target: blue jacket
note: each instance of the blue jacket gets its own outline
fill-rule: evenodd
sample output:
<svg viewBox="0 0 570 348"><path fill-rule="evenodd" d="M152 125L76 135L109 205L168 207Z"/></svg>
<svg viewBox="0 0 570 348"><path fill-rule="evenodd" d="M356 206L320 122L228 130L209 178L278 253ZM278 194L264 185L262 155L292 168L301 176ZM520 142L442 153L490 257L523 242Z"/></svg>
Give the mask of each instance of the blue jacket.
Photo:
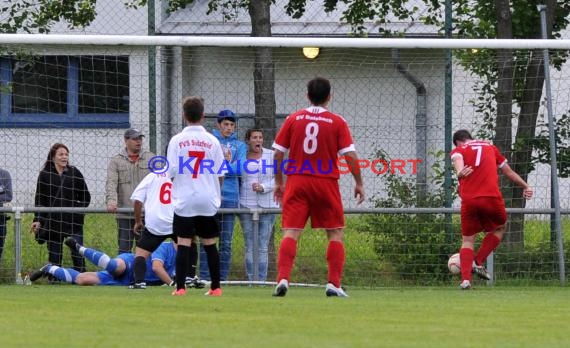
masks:
<svg viewBox="0 0 570 348"><path fill-rule="evenodd" d="M222 146L230 149L232 154L232 158L229 164L230 173L225 175L223 184L221 189L222 199L224 201L231 201L237 203L239 202L239 190L240 186L239 181L241 171L239 167L245 162L247 153L247 145L242 141L238 140L236 133L232 133L229 137L225 138L218 129L213 129L212 133L220 142Z"/></svg>

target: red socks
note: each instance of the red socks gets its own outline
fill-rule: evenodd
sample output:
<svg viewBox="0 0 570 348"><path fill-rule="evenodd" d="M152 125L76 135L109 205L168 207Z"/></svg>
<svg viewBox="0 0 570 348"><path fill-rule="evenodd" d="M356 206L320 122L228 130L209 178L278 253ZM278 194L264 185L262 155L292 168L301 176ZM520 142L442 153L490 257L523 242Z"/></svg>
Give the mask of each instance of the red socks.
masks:
<svg viewBox="0 0 570 348"><path fill-rule="evenodd" d="M296 255L296 250L297 242L293 238L285 237L281 242L278 254L278 272L277 283L282 279L289 281L292 269Z"/></svg>
<svg viewBox="0 0 570 348"><path fill-rule="evenodd" d="M345 253L344 244L339 241L330 241L327 248L326 257L328 265L328 282L332 283L335 287L340 287L345 260ZM278 254L278 272L277 281L284 279L289 280L296 255L297 242L292 238L286 237L281 242ZM472 271L470 267L468 271Z"/></svg>
<svg viewBox="0 0 570 348"><path fill-rule="evenodd" d="M483 240L481 245L475 257L475 261L478 265L482 265L487 257L495 250L500 243L500 239L496 235L492 233L487 233Z"/></svg>
<svg viewBox="0 0 570 348"><path fill-rule="evenodd" d="M462 280L471 280L472 269L472 265L474 258L474 253L472 249L466 248L461 248L460 251L460 260L461 276Z"/></svg>
<svg viewBox="0 0 570 348"><path fill-rule="evenodd" d="M339 241L330 241L327 248L326 257L328 265L328 282L332 283L335 287L339 288L341 285L341 279L343 271L345 260L345 251L343 243Z"/></svg>
<svg viewBox="0 0 570 348"><path fill-rule="evenodd" d="M462 280L471 280L472 268L473 260L478 265L483 265L486 259L497 247L500 243L501 240L493 233L487 233L482 242L475 257L474 250L467 248L460 248L461 274Z"/></svg>

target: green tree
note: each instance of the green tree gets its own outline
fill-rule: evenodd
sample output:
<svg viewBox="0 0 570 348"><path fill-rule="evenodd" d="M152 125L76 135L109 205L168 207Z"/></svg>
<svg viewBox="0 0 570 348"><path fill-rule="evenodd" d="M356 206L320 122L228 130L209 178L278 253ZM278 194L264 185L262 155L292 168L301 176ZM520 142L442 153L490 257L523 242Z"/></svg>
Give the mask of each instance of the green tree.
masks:
<svg viewBox="0 0 570 348"><path fill-rule="evenodd" d="M491 138L508 159L513 169L526 180L538 161L545 163L548 158L548 146L544 146L545 141L536 137L537 127L541 130L546 129L546 125L539 123L539 110L545 78L543 56L542 50L481 50L475 54L465 51L458 51L457 55L462 65L482 78L476 88L479 98L473 102L482 121L479 135ZM536 39L541 38L540 14L536 7L545 1L528 0L524 1L485 0L474 3L463 1L456 3L456 13L461 14L457 20L457 32L459 36L473 38ZM547 0L547 34L549 38L560 38L560 31L568 26L568 16L570 12L570 3L563 1ZM512 248L523 247L524 237L523 232L524 214L512 214L510 220L504 244ZM503 178L501 183L507 206L517 208L523 208L527 202L522 198L522 189ZM560 69L566 58L567 52L553 51L551 63L556 69ZM559 133L568 127L567 116L563 116L557 126ZM559 156L564 154L564 142L559 140ZM513 142L513 118L518 120Z"/></svg>
<svg viewBox="0 0 570 348"><path fill-rule="evenodd" d="M3 1L0 10L0 33L15 33L19 31L24 31L28 33L48 33L52 25L58 22L63 21L67 23L70 28L82 27L91 23L94 19L96 15L95 6L97 0L66 0L62 1L44 0L35 1L17 0Z"/></svg>

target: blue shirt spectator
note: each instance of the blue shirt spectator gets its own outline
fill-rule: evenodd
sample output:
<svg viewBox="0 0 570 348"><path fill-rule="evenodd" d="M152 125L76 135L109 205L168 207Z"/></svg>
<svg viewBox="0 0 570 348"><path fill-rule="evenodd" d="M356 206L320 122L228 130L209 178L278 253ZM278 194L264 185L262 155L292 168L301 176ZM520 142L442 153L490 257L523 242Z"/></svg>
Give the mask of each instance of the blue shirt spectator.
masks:
<svg viewBox="0 0 570 348"><path fill-rule="evenodd" d="M224 150L225 157L228 162L228 168L229 172L225 175L223 184L221 189L222 197L222 201L239 202L239 185L240 172L238 167L246 160L247 147L245 143L239 140L235 131L235 115L229 110L222 110L219 115L234 115L232 116L218 116L218 129L213 129L212 133L220 142Z"/></svg>
<svg viewBox="0 0 570 348"><path fill-rule="evenodd" d="M217 129L213 129L212 133L219 141L224 151L224 156L227 163L228 172L225 176L221 189L222 199L220 208L238 208L239 204L240 174L240 168L246 160L247 147L245 143L239 140L235 131L237 118L236 114L230 110L226 109L219 112L217 119ZM219 214L220 228L219 244L220 262L220 277L222 281L227 280L231 263L232 243L235 219L235 214ZM207 264L206 254L201 247L200 258L200 277L203 279L210 279Z"/></svg>

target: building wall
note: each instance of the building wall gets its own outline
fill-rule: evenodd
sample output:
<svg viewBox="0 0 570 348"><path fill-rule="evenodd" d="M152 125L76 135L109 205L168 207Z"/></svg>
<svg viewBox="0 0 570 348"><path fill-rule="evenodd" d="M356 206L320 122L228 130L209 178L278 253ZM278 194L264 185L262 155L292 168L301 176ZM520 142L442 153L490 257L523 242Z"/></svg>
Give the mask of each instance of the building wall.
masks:
<svg viewBox="0 0 570 348"><path fill-rule="evenodd" d="M66 144L70 150L70 163L80 169L84 175L93 198L91 206L104 206L104 192L107 163L110 157L118 152L123 145L123 129L87 128L69 129L53 128L48 115L45 122L46 128L0 128L0 166L11 173L15 193L12 205L29 206L34 204L33 198L38 174L44 163L52 144L59 142ZM111 49L100 47L91 47L87 49L83 49L76 47L64 47L60 48L51 47L34 53L41 55L99 55L103 54L114 55L129 55L130 84L129 115L131 126L141 129L144 133L148 135L148 69L146 48L124 48L116 47ZM145 140L145 145L148 149L148 136Z"/></svg>
<svg viewBox="0 0 570 348"><path fill-rule="evenodd" d="M371 161L377 158L376 151L382 149L393 159L416 159L415 141L416 89L394 67L390 50L361 50L323 49L321 55L314 62L302 57L300 49L278 49L274 51L275 65L275 89L277 114L282 116L309 105L306 96L306 82L314 76L324 76L330 79L333 87L333 96L329 109L345 117L352 129L357 149L361 157ZM224 108L229 108L240 114L254 114L253 59L252 51L248 49L184 48L183 53L184 66L183 75L190 94L204 96L206 103L206 113L215 113ZM409 64L409 71L424 82L428 92L427 103L427 150L432 152L443 147L443 55L441 51L417 52L402 52L402 61ZM369 169L363 171L369 196L385 196L383 185L384 179ZM352 197L353 184L350 175L343 175L341 182L346 206L355 207ZM239 123L240 135L252 124L252 120L244 120ZM421 53L423 62L412 62ZM435 159L428 156L428 167ZM405 169L411 171L411 165Z"/></svg>

